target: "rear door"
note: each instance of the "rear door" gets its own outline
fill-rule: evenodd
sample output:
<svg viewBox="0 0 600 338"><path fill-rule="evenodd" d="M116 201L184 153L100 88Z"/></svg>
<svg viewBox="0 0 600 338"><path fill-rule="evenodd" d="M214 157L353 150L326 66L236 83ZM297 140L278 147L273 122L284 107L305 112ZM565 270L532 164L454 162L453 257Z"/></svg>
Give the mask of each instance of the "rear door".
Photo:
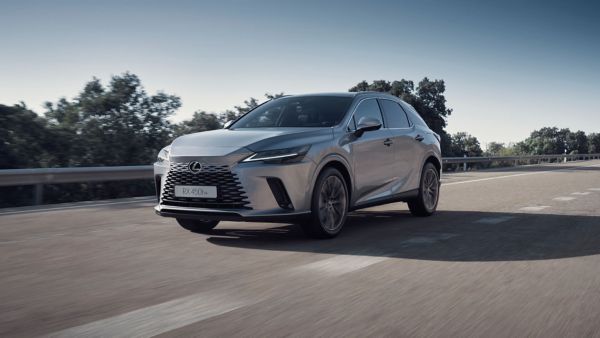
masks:
<svg viewBox="0 0 600 338"><path fill-rule="evenodd" d="M391 135L389 130L383 126L383 120L379 105L375 98L362 100L355 110L354 115L349 127L350 131L354 131L358 123L362 117L370 117L375 118L382 122L382 128L374 131L367 131L359 137L353 136L354 140L350 143L352 148L355 182L355 203L364 203L375 199L390 196L392 191L391 187L394 175L395 157L394 150L391 143Z"/></svg>
<svg viewBox="0 0 600 338"><path fill-rule="evenodd" d="M414 129L405 112L399 104L393 100L383 99L378 99L380 105L382 109L385 122L394 144L395 157L394 170L396 177L394 178L397 183L393 187L394 194L414 189L414 181L410 178L418 177L422 158L420 142L415 138L416 136Z"/></svg>

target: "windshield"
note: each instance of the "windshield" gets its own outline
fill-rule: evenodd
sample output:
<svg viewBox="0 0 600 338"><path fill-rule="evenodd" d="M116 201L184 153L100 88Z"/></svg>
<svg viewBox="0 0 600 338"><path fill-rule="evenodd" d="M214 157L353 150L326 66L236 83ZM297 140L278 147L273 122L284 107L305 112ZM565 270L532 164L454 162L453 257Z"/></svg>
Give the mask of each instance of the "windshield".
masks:
<svg viewBox="0 0 600 338"><path fill-rule="evenodd" d="M309 96L285 97L273 100L258 107L245 115L232 125L230 129L239 128L259 128L282 127L330 127L340 123L352 102L353 97L347 96L320 96Z"/></svg>

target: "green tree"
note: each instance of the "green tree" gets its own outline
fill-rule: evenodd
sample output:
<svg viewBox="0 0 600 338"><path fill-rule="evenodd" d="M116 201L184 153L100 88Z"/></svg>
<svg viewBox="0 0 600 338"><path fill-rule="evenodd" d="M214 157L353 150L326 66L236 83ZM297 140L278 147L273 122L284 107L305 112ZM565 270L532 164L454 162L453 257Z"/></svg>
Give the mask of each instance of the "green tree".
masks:
<svg viewBox="0 0 600 338"><path fill-rule="evenodd" d="M174 126L174 135L175 137L196 132L199 132L217 129L221 128L222 125L218 116L214 114L203 111L195 111L192 119L183 121L178 124Z"/></svg>
<svg viewBox="0 0 600 338"><path fill-rule="evenodd" d="M61 163L68 161L67 165L129 165L151 163L157 152L172 138L172 128L167 118L175 112L181 105L179 97L160 92L153 95L147 94L136 74L125 73L119 76L114 76L106 88L95 78L86 84L82 92L72 101L62 99L56 104L47 103L45 116L49 119L51 128L63 141L63 152L58 152L56 162Z"/></svg>
<svg viewBox="0 0 600 338"><path fill-rule="evenodd" d="M480 146L480 144L477 138L465 132L457 132L451 136L451 149L453 156L464 156L465 154L469 157L481 156L483 152Z"/></svg>
<svg viewBox="0 0 600 338"><path fill-rule="evenodd" d="M589 146L588 142L588 138L585 133L586 132L580 131L572 132L567 129L565 137L566 141L566 149L568 153L573 154L587 154Z"/></svg>
<svg viewBox="0 0 600 338"><path fill-rule="evenodd" d="M535 154L539 155L550 154L561 154L566 152L570 154L581 153L588 153L588 139L583 131L572 132L569 128L558 129L557 127L545 127L538 130L533 131L527 139L517 144L521 153L526 154Z"/></svg>
<svg viewBox="0 0 600 338"><path fill-rule="evenodd" d="M600 133L591 133L588 137L588 144L589 150L588 148L589 153L591 153L595 154L600 153Z"/></svg>
<svg viewBox="0 0 600 338"><path fill-rule="evenodd" d="M48 146L48 162L48 167L64 167L75 166L82 162L79 160L85 153L85 144L82 140L81 129L81 116L79 106L62 98L55 104L48 102L45 103L46 110L45 115L48 121L47 129L52 136L52 141Z"/></svg>
<svg viewBox="0 0 600 338"><path fill-rule="evenodd" d="M49 134L46 128L47 122L46 120L27 108L25 104L21 104L12 106L0 105L0 169L30 168L45 167L48 154L46 149L52 138Z"/></svg>
<svg viewBox="0 0 600 338"><path fill-rule="evenodd" d="M491 142L487 145L486 153L487 155L492 156L501 156L506 150L505 143Z"/></svg>

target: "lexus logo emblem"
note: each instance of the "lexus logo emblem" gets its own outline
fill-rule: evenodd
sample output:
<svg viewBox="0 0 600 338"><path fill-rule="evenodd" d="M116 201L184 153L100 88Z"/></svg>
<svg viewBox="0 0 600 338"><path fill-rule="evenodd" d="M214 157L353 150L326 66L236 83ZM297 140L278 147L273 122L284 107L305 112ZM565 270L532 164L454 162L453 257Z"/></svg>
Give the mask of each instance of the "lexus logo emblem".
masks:
<svg viewBox="0 0 600 338"><path fill-rule="evenodd" d="M193 173L196 174L202 171L203 167L203 166L200 162L194 161L193 161L188 164L188 170Z"/></svg>

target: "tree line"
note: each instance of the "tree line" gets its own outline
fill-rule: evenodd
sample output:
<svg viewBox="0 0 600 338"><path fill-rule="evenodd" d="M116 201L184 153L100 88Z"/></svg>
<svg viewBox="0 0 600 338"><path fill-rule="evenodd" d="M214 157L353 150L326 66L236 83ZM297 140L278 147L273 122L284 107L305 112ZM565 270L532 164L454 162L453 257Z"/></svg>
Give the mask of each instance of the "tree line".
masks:
<svg viewBox="0 0 600 338"><path fill-rule="evenodd" d="M113 77L105 86L97 77L86 83L80 93L72 99L63 98L55 102L45 102L42 114L38 114L22 103L12 106L0 105L0 169L88 166L136 165L152 163L159 150L180 135L221 128L226 121L236 119L261 103L255 98L250 98L234 108L217 113L200 110L194 112L192 118L175 124L169 120L181 106L181 100L178 96L161 92L150 94L145 90L138 76L127 72ZM416 84L412 81L403 79L394 81L378 80L372 82L362 81L350 88L350 92L365 91L386 92L402 99L413 106L432 129L442 137L442 156L480 156L484 153L476 137L464 132L451 135L446 132L447 120L453 110L446 106L444 81L425 78ZM493 142L488 145L487 155L532 154L570 153L600 152L600 134L587 135L581 131L572 132L568 129L544 128L533 132L526 140L509 145ZM121 197L144 194L152 194L153 188L149 182L110 182L106 183L84 183L47 187L45 197L48 202L57 202L88 199ZM0 206L28 204L30 187L4 187L0 199ZM283 93L267 94L265 100L280 97Z"/></svg>

